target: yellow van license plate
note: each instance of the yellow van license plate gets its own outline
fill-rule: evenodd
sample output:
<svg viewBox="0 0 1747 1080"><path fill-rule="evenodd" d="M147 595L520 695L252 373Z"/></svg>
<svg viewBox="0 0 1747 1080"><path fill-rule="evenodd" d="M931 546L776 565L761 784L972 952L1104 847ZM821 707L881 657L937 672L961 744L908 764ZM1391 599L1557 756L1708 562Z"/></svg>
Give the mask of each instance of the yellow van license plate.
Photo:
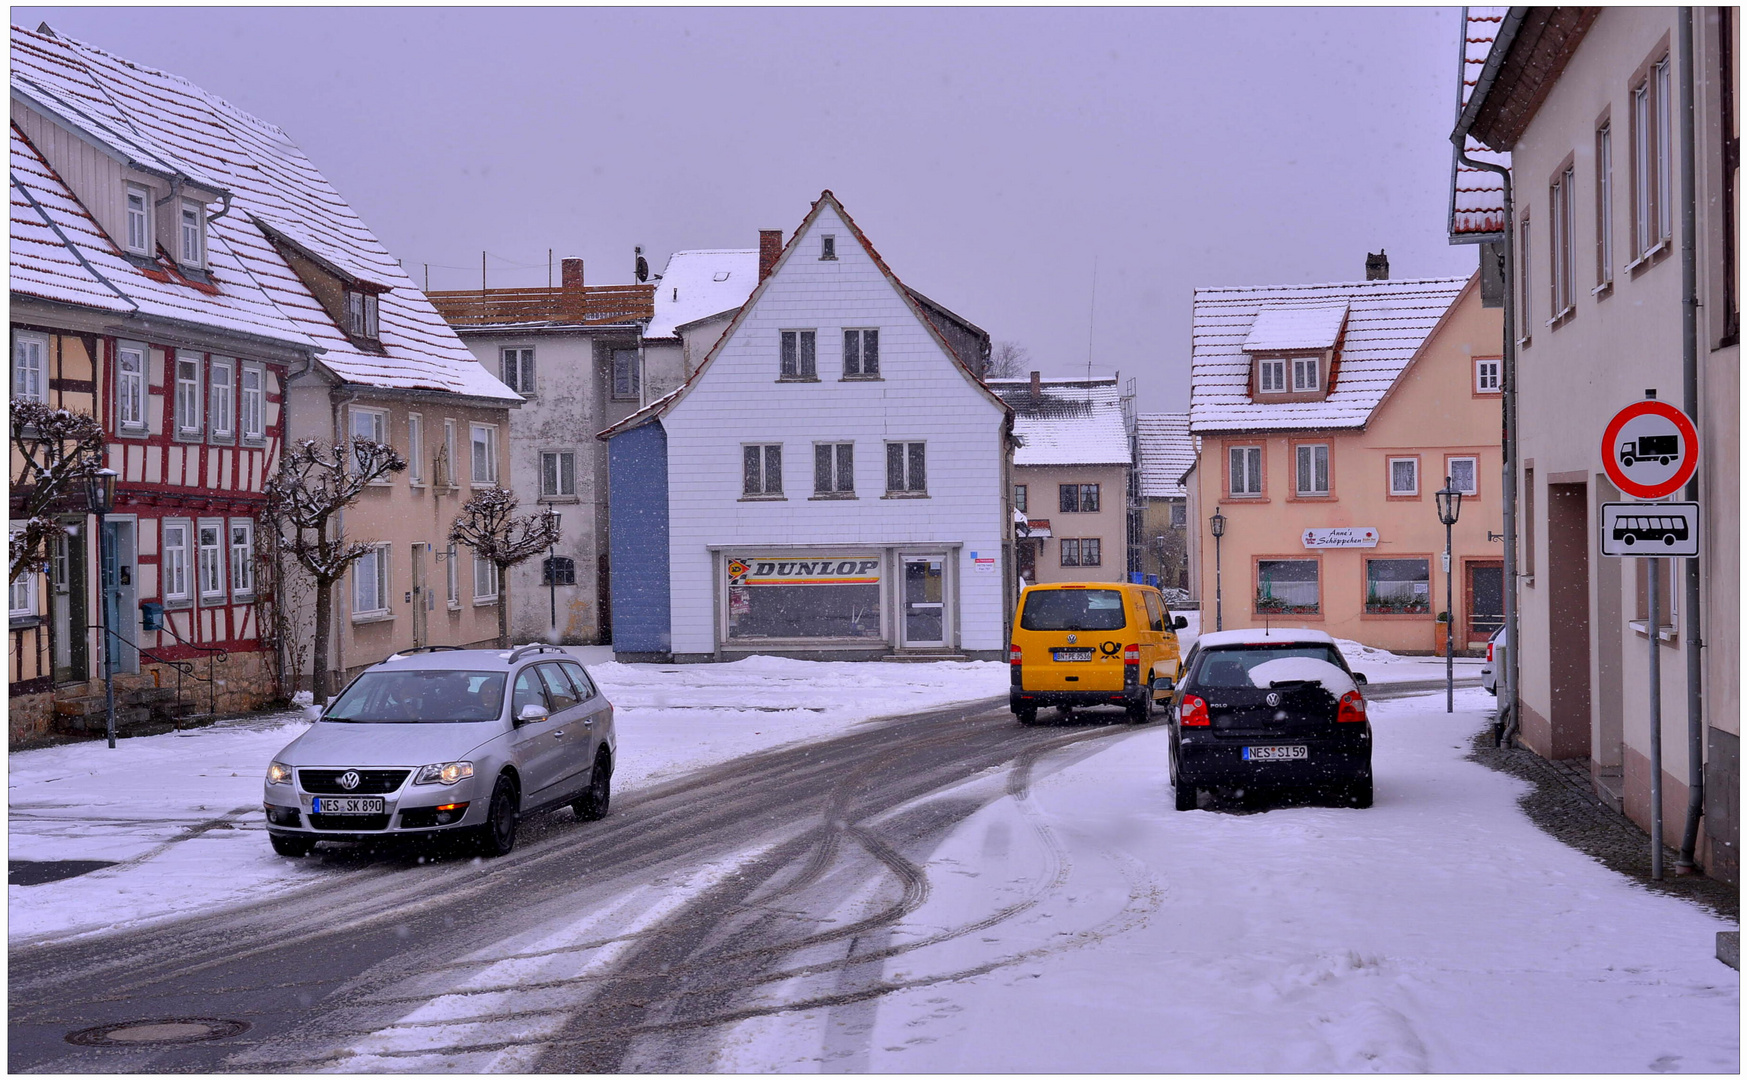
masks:
<svg viewBox="0 0 1747 1080"><path fill-rule="evenodd" d="M1051 650L1055 662L1086 662L1092 660L1093 650L1089 648L1057 648Z"/></svg>

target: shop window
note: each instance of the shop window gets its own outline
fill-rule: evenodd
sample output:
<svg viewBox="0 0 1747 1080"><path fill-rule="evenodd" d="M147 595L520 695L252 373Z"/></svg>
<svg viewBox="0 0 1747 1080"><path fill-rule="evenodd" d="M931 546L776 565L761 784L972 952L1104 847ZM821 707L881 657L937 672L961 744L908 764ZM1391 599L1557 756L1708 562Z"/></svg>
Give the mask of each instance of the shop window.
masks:
<svg viewBox="0 0 1747 1080"><path fill-rule="evenodd" d="M877 639L883 636L880 604L882 559L876 551L813 556L742 556L727 559L728 639L739 641L766 639Z"/></svg>
<svg viewBox="0 0 1747 1080"><path fill-rule="evenodd" d="M1430 614L1430 561L1426 559L1366 559L1365 614Z"/></svg>
<svg viewBox="0 0 1747 1080"><path fill-rule="evenodd" d="M1258 560L1255 602L1256 614L1320 614L1319 565L1316 560L1287 559L1283 560Z"/></svg>

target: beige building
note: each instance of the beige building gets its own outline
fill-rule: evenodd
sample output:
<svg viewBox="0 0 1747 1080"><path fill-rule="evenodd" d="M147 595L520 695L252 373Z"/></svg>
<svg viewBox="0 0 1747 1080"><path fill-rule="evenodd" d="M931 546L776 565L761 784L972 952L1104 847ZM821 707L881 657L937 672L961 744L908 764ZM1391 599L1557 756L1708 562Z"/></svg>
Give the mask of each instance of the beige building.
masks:
<svg viewBox="0 0 1747 1080"><path fill-rule="evenodd" d="M1190 430L1201 439L1200 456L1189 480L1202 627L1234 629L1274 622L1301 624L1398 653L1429 653L1443 648L1440 622L1450 578L1442 563L1446 540L1433 495L1449 476L1465 496L1453 535L1454 610L1458 652L1481 649L1503 615L1500 546L1489 538L1501 529L1498 366L1502 339L1501 311L1484 306L1477 276L1470 279L1390 280L1289 287L1200 289L1195 294ZM1215 511L1224 516L1224 536L1215 542L1209 522Z"/></svg>
<svg viewBox="0 0 1747 1080"><path fill-rule="evenodd" d="M1597 790L1647 829L1652 819L1648 685L1651 634L1659 642L1663 817L1665 840L1712 875L1737 880L1740 611L1738 165L1739 118L1734 79L1739 46L1738 8L1471 8L1468 40L1493 44L1469 51L1464 82L1472 86L1455 133L1508 155L1514 205L1493 214L1511 230L1520 468L1520 738L1546 757L1586 759ZM1694 415L1702 449L1693 493L1703 511L1698 560L1657 560L1659 579L1674 586L1657 627L1647 625L1647 561L1600 555L1599 505L1623 499L1604 473L1601 444L1609 418L1650 391ZM1689 238L1697 317L1692 340L1683 332L1683 259ZM1694 101L1689 141L1678 102L1689 77ZM1471 239L1472 221L1456 221L1452 239ZM1690 768L1693 750L1703 757L1702 772Z"/></svg>
<svg viewBox="0 0 1747 1080"><path fill-rule="evenodd" d="M1138 496L1142 506L1140 539L1142 572L1156 578L1160 588L1189 591L1191 587L1189 540L1188 492L1184 485L1184 476L1194 465L1196 457L1195 437L1190 434L1188 412L1176 413L1142 414L1137 417Z"/></svg>

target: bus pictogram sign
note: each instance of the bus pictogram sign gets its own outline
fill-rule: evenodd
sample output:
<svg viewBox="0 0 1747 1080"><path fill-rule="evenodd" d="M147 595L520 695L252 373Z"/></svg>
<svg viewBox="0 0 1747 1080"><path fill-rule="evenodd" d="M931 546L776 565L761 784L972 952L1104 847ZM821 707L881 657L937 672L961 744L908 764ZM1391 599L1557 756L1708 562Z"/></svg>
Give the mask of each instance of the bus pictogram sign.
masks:
<svg viewBox="0 0 1747 1080"><path fill-rule="evenodd" d="M1683 411L1665 402L1649 399L1633 403L1618 412L1608 424L1602 442L1603 465L1609 479L1628 497L1647 500L1659 499L1674 493L1691 479L1698 464L1699 444L1696 428Z"/></svg>
<svg viewBox="0 0 1747 1080"><path fill-rule="evenodd" d="M1700 531L1700 503L1605 502L1601 504L1600 547L1602 555L1620 557L1697 557Z"/></svg>

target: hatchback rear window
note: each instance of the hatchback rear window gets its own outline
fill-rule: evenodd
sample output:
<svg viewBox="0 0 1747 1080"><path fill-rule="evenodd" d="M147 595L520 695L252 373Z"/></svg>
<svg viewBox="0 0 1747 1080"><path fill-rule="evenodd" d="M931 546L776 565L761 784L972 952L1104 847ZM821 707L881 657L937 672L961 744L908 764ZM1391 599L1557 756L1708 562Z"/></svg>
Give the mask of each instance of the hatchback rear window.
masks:
<svg viewBox="0 0 1747 1080"><path fill-rule="evenodd" d="M1249 673L1258 666L1286 658L1299 657L1325 662L1345 671L1345 666L1337 647L1325 644L1290 644L1277 646L1267 645L1250 645L1210 649L1202 654L1190 675L1189 682L1197 686L1235 688L1265 686L1273 680L1255 680Z"/></svg>
<svg viewBox="0 0 1747 1080"><path fill-rule="evenodd" d="M1026 597L1020 624L1023 629L1035 631L1088 631L1121 629L1127 624L1120 590L1100 589L1051 589L1031 592Z"/></svg>
<svg viewBox="0 0 1747 1080"><path fill-rule="evenodd" d="M323 722L397 723L453 723L498 720L503 700L505 677L501 672L450 670L415 670L411 671L368 671L362 674L323 715Z"/></svg>

